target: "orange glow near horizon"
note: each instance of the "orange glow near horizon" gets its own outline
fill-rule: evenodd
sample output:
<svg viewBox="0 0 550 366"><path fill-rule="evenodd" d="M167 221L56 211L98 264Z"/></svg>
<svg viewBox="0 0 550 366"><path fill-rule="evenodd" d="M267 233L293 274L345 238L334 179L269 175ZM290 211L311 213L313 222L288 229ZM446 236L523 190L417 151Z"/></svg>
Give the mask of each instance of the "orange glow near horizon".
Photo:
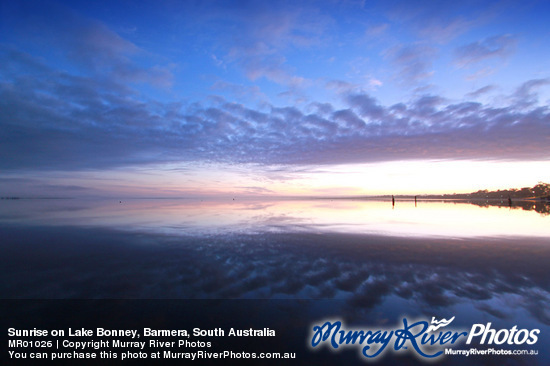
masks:
<svg viewBox="0 0 550 366"><path fill-rule="evenodd" d="M83 195L130 197L234 196L336 196L407 195L467 193L483 189L493 190L535 186L539 181L550 182L550 161L532 162L448 161L397 161L381 163L294 167L270 167L246 165L214 165L188 166L167 165L120 169L107 171L65 172L53 172L43 175L44 181L51 185L84 187L89 190ZM2 194L28 196L21 188L20 191L6 192Z"/></svg>

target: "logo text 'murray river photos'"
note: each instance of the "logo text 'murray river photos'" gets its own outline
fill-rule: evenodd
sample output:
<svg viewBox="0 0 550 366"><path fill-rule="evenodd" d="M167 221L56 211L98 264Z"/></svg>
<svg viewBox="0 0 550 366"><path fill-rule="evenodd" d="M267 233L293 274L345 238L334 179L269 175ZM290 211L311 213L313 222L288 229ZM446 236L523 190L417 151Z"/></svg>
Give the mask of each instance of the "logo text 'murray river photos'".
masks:
<svg viewBox="0 0 550 366"><path fill-rule="evenodd" d="M447 327L456 318L437 320L433 317L431 324L424 320L409 322L407 318L403 318L403 327L394 329L354 329L346 330L341 321L327 321L320 325L313 325L311 339L311 348L326 345L334 349L347 346L361 347L361 354L368 358L374 358L382 354L389 349L393 349L393 351L410 350L425 358L436 358L443 354L443 346L447 347L464 341L468 344L475 340L481 344L511 345L534 344L538 341L539 329L528 330L524 329L518 329L516 325L509 329L502 329L498 330L491 328L492 323L482 324L474 324L469 332L462 329L452 330L440 329Z"/></svg>

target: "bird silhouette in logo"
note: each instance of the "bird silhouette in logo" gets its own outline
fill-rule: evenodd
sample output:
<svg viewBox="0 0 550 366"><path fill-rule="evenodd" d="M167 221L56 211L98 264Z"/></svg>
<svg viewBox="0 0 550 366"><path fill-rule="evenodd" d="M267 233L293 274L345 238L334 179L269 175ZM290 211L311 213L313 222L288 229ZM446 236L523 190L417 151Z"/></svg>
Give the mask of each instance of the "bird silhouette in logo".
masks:
<svg viewBox="0 0 550 366"><path fill-rule="evenodd" d="M454 315L451 319L447 320L444 318L439 321L437 321L435 317L432 317L431 325L428 327L427 332L430 332L438 330L440 328L448 326L455 318L455 316Z"/></svg>

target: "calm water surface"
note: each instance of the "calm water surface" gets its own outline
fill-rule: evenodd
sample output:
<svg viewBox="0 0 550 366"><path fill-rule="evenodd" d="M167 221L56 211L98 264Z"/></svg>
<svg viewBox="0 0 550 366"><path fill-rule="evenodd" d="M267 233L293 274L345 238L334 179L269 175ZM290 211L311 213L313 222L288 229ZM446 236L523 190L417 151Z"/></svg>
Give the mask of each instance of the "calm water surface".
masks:
<svg viewBox="0 0 550 366"><path fill-rule="evenodd" d="M349 199L288 200L261 200L245 199L211 200L189 199L172 200L162 199L117 201L113 200L42 199L38 200L0 200L0 223L11 224L110 228L114 229L155 233L170 233L175 235L224 233L307 232L326 233L330 232L410 237L493 237L518 236L550 238L548 207L535 203L515 203L511 208L500 202L481 202L474 204L438 201L397 201L395 207L388 201Z"/></svg>
<svg viewBox="0 0 550 366"><path fill-rule="evenodd" d="M497 328L541 328L541 339L537 346L550 343L550 220L545 207L531 203L509 207L503 203L455 203L431 201L397 201L394 207L390 201L355 200L229 200L129 200L121 202L110 200L1 200L0 205L0 224L2 256L0 260L1 291L4 299L281 299L312 301L306 317L333 316L360 324L393 323L402 317L457 317L457 325L492 322ZM547 352L536 359L513 359L510 364L545 364L550 360Z"/></svg>

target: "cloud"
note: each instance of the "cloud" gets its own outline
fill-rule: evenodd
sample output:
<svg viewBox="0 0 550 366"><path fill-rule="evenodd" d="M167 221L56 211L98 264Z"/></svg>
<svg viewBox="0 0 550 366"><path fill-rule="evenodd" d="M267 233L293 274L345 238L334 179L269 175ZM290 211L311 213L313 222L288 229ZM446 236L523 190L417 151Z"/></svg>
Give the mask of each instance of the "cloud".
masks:
<svg viewBox="0 0 550 366"><path fill-rule="evenodd" d="M391 106L384 106L374 97L365 93L343 93L343 108L330 103L311 103L301 109L294 106L277 107L267 104L255 109L217 97L198 103L166 102L147 99L133 91L108 81L71 75L50 68L41 61L14 49L4 48L0 54L0 62L5 66L0 72L0 107L3 112L0 118L0 153L11 158L0 161L1 169L61 169L65 170L115 167L153 163L188 162L251 163L263 165L333 164L415 159L547 159L550 130L550 113L548 108L537 104L537 89L548 84L547 78L527 81L509 98L510 104L503 108L469 101L454 103L436 95L427 95Z"/></svg>
<svg viewBox="0 0 550 366"><path fill-rule="evenodd" d="M390 26L388 23L381 23L383 24L375 25L371 26L366 29L365 34L369 39L374 39L383 35L389 30Z"/></svg>
<svg viewBox="0 0 550 366"><path fill-rule="evenodd" d="M221 34L224 34L218 47L225 50L224 62L238 65L249 80L256 81L263 78L288 87L299 87L308 81L304 77L297 75L295 71L289 64L286 56L287 52L297 49L303 50L320 45L327 29L332 23L330 17L323 14L315 7L309 7L305 4L295 5L259 1L248 3L246 7L230 7L221 11L217 9L208 17L213 25L222 28ZM223 24L230 24L226 28Z"/></svg>
<svg viewBox="0 0 550 366"><path fill-rule="evenodd" d="M432 61L438 53L435 48L429 45L413 44L408 45L401 45L390 48L385 53L385 57L391 61L398 69L397 77L399 82L406 84L416 84L422 82L433 75L432 65Z"/></svg>
<svg viewBox="0 0 550 366"><path fill-rule="evenodd" d="M454 59L455 64L459 67L467 67L473 65L490 58L499 58L504 59L511 54L512 54L517 43L516 39L510 35L498 35L468 44L460 47L455 50Z"/></svg>
<svg viewBox="0 0 550 366"><path fill-rule="evenodd" d="M325 87L332 90L336 91L338 93L349 93L355 90L359 90L360 88L361 87L357 84L351 83L346 81L338 80L331 80L327 82L326 81Z"/></svg>
<svg viewBox="0 0 550 366"><path fill-rule="evenodd" d="M513 100L515 101L516 105L526 108L532 107L534 105L538 102L538 94L535 92L542 87L550 85L550 79L536 79L530 80L524 83L519 87L517 89L513 96Z"/></svg>
<svg viewBox="0 0 550 366"><path fill-rule="evenodd" d="M225 92L230 93L231 97L237 99L248 100L252 99L257 100L268 100L267 96L263 93L258 86L254 85L244 85L236 84L220 80L218 80L212 85L211 89L215 91L221 91Z"/></svg>
<svg viewBox="0 0 550 366"><path fill-rule="evenodd" d="M229 59L239 64L243 69L248 79L255 82L259 79L264 78L277 83L294 87L300 86L305 80L303 77L293 76L286 64L286 58L275 50L270 48L264 43L260 42L246 47L236 47L232 48L229 54Z"/></svg>
<svg viewBox="0 0 550 366"><path fill-rule="evenodd" d="M269 189L257 186L246 186L242 187L235 187L241 190L240 194L241 193L246 194L259 194L274 193L274 191L270 190Z"/></svg>
<svg viewBox="0 0 550 366"><path fill-rule="evenodd" d="M382 81L378 80L379 79L370 78L368 82L368 85L372 88L374 89L383 85Z"/></svg>
<svg viewBox="0 0 550 366"><path fill-rule="evenodd" d="M446 43L471 29L475 24L474 20L459 17L446 22L434 21L434 19L419 28L419 33L424 37L430 38L438 42Z"/></svg>
<svg viewBox="0 0 550 366"><path fill-rule="evenodd" d="M132 42L124 38L99 21L87 18L61 5L52 2L48 3L34 4L34 7L22 2L13 6L9 10L13 18L19 20L12 31L18 40L24 39L23 43L29 42L38 45L48 44L53 51L46 53L51 57L62 57L49 59L46 61L63 63L69 61L79 68L79 72L99 78L104 78L119 83L146 83L161 88L166 88L172 85L174 64L164 65L157 64L155 56L142 49Z"/></svg>
<svg viewBox="0 0 550 366"><path fill-rule="evenodd" d="M395 23L406 27L420 37L440 43L446 43L484 24L502 11L497 4L477 4L469 2L429 2L421 1L414 2L399 0L394 1L386 1L381 5L388 17Z"/></svg>
<svg viewBox="0 0 550 366"><path fill-rule="evenodd" d="M334 120L338 122L342 122L351 129L361 129L365 127L365 121L358 116L354 111L350 109L344 110L339 110L333 113Z"/></svg>
<svg viewBox="0 0 550 366"><path fill-rule="evenodd" d="M383 107L379 105L377 101L372 97L366 94L352 94L347 97L347 102L353 107L359 111L360 115L372 121L381 121L384 117L385 111Z"/></svg>

